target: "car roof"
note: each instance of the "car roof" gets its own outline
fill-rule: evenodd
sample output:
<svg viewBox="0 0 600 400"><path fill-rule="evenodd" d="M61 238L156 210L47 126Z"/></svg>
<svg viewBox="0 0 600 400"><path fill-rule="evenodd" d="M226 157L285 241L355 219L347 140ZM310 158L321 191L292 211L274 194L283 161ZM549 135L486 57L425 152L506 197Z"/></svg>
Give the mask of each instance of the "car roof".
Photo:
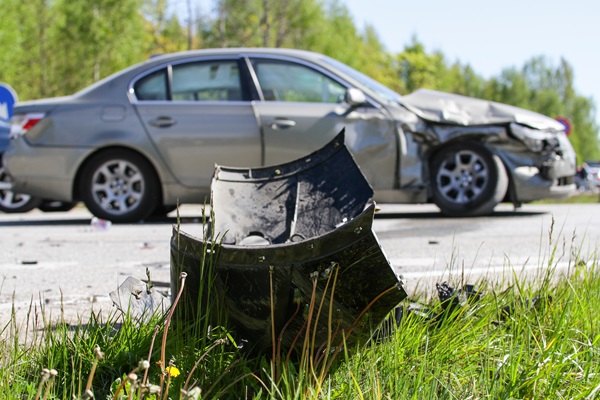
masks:
<svg viewBox="0 0 600 400"><path fill-rule="evenodd" d="M250 54L257 54L280 55L291 56L314 60L319 60L327 57L321 54L305 50L286 48L265 48L243 47L239 47L237 48L212 48L195 50L191 50L165 54L153 55L146 63L156 60L161 61L168 61L196 56L225 55Z"/></svg>

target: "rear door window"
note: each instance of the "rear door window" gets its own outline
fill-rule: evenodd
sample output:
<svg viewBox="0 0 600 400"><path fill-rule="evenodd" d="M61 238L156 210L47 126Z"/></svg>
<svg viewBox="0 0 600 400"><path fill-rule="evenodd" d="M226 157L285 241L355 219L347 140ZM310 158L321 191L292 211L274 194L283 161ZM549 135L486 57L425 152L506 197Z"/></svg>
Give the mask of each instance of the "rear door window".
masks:
<svg viewBox="0 0 600 400"><path fill-rule="evenodd" d="M139 101L164 101L168 100L167 75L167 69L165 68L139 79L134 85L134 90L136 97Z"/></svg>
<svg viewBox="0 0 600 400"><path fill-rule="evenodd" d="M219 62L203 62L182 64L173 66L172 85L172 100L177 101L242 101L242 93L240 79L240 74L237 62L231 61L225 62L221 61Z"/></svg>
<svg viewBox="0 0 600 400"><path fill-rule="evenodd" d="M192 62L173 65L152 73L138 80L133 86L135 95L138 101L244 101L238 63L235 59L214 61ZM169 67L171 71L171 78L169 81Z"/></svg>

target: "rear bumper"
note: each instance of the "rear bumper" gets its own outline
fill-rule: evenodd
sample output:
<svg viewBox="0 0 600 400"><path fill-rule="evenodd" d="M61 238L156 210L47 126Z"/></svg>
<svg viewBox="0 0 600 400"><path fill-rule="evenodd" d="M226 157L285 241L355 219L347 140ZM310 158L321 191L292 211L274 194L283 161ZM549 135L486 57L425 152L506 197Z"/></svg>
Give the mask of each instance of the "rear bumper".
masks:
<svg viewBox="0 0 600 400"><path fill-rule="evenodd" d="M13 191L43 198L64 201L73 201L72 194L73 182L75 171L68 167L75 165L74 160L86 153L80 149L65 148L35 147L29 146L25 140L18 139L11 142L3 157L3 164L7 173L13 178L12 187Z"/></svg>

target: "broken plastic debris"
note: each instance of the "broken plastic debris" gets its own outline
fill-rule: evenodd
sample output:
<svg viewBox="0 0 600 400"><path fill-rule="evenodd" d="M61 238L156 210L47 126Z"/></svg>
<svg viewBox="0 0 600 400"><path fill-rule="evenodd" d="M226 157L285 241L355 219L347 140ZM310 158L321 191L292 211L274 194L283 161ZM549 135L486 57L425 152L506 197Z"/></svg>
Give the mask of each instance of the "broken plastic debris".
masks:
<svg viewBox="0 0 600 400"><path fill-rule="evenodd" d="M371 199L373 191L344 144L344 137L342 132L334 140L308 157L273 167L247 169L216 166L211 189L214 219L211 228L218 238L217 243L187 235L174 226L171 244L171 293L177 293L179 289L178 273L185 271L189 275L183 295L187 315L196 315L197 304L210 304L225 311L237 341L256 351L264 351L272 347L271 334L273 328L280 344L286 348L302 346L303 341L296 339L305 335L307 313L309 303L322 304L322 312L312 314L311 332L317 347L327 342L330 334L334 343L344 341L349 345L369 340L370 328L382 321L393 308L406 297L406 293L382 249L372 228L375 206ZM211 282L209 299L200 289L202 279L211 279L200 267L205 259L207 247L214 250L214 278ZM328 316L335 321L335 333L328 330Z"/></svg>
<svg viewBox="0 0 600 400"><path fill-rule="evenodd" d="M166 311L168 304L166 297L154 289L151 283L146 283L134 277L130 276L119 286L117 290L110 293L110 298L115 306L123 313L128 313L135 320L147 321L154 316L160 316Z"/></svg>
<svg viewBox="0 0 600 400"><path fill-rule="evenodd" d="M106 220L97 218L98 217L93 217L91 220L90 225L93 229L97 231L101 231L108 230L112 225L111 221Z"/></svg>

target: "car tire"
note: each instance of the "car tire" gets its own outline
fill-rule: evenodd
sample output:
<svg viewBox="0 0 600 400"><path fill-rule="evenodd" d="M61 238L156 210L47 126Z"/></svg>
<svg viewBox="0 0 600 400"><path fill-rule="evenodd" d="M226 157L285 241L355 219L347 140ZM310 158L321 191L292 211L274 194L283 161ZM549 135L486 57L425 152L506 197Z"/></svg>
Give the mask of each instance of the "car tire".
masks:
<svg viewBox="0 0 600 400"><path fill-rule="evenodd" d="M0 211L7 213L24 213L36 208L42 203L42 199L25 194L16 193L9 189L4 189L0 186ZM0 184L11 182L11 178L6 172L4 168L0 164Z"/></svg>
<svg viewBox="0 0 600 400"><path fill-rule="evenodd" d="M114 150L100 153L89 160L82 171L81 179L82 189L81 196L86 206L96 217L114 222L137 222L146 218L156 209L160 196L158 179L152 167L146 159L135 153L125 150Z"/></svg>
<svg viewBox="0 0 600 400"><path fill-rule="evenodd" d="M177 205L158 205L154 211L152 212L152 216L155 217L166 217L170 212L174 211L177 207Z"/></svg>
<svg viewBox="0 0 600 400"><path fill-rule="evenodd" d="M38 209L44 212L67 212L74 208L77 204L77 202L65 202L59 201L45 200L39 205Z"/></svg>
<svg viewBox="0 0 600 400"><path fill-rule="evenodd" d="M457 143L441 150L432 158L431 169L433 201L445 215L456 217L478 216L490 214L498 203L502 201L508 189L508 176L503 164L499 157L480 145L472 143Z"/></svg>

